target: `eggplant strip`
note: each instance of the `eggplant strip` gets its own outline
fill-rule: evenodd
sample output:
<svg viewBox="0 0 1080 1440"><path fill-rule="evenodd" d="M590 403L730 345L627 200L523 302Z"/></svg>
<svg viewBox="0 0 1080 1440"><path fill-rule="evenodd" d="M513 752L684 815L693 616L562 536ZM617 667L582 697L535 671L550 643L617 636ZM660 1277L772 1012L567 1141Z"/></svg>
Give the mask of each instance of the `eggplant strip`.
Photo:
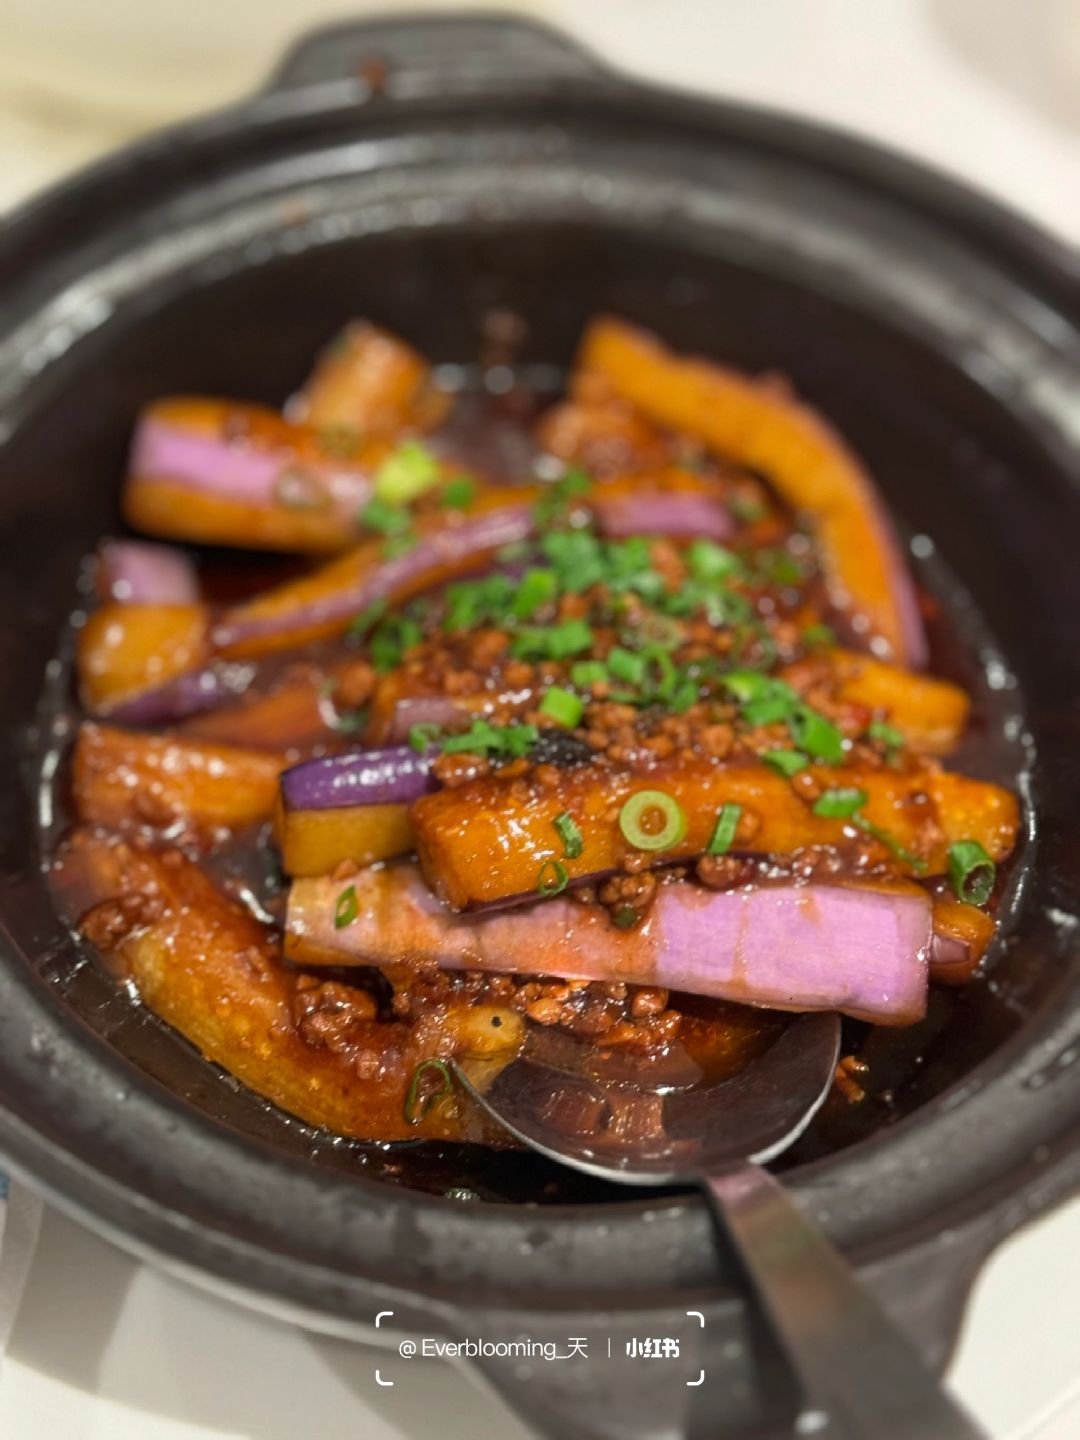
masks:
<svg viewBox="0 0 1080 1440"><path fill-rule="evenodd" d="M479 489L467 511L449 513L441 511L416 520L416 545L404 555L387 561L383 540L370 540L307 577L290 582L224 614L214 633L219 652L244 658L339 634L356 614L379 598L395 604L477 569L501 547L530 538L536 529L535 506L545 491L538 487L516 487L511 491L495 488ZM715 483L675 470L645 480L619 479L594 487L579 503L594 512L602 531L610 523L621 528L634 511L661 509L672 533L680 533L680 512L692 512L696 532L702 532L708 519L730 526L721 492Z"/></svg>
<svg viewBox="0 0 1080 1440"><path fill-rule="evenodd" d="M432 724L450 730L466 728L470 718L477 715L498 716L508 719L535 706L539 699L535 687L499 690L486 689L487 676L476 674L475 687L450 696L422 675L399 669L379 678L369 704L364 732L364 743L373 747L408 743L411 730L416 724Z"/></svg>
<svg viewBox="0 0 1080 1440"><path fill-rule="evenodd" d="M259 751L131 731L89 723L81 725L73 754L73 799L77 815L85 822L123 829L150 827L167 831L179 826L185 835L211 842L221 830L239 829L271 818L284 758Z"/></svg>
<svg viewBox="0 0 1080 1440"><path fill-rule="evenodd" d="M890 521L863 466L833 428L816 411L769 384L709 361L678 357L650 335L614 318L599 318L588 327L576 361L582 385L595 390L598 380L653 421L702 440L718 455L764 474L791 507L813 518L833 604L853 614L897 662L918 668L925 663L925 642L913 590Z"/></svg>
<svg viewBox="0 0 1080 1440"><path fill-rule="evenodd" d="M348 324L322 352L309 379L287 407L288 418L318 429L340 429L369 437L428 432L442 422L450 408L451 397L433 387L430 367L421 355L400 338L365 320Z"/></svg>
<svg viewBox="0 0 1080 1440"><path fill-rule="evenodd" d="M334 718L323 689L331 677L312 667L296 675L290 675L268 692L243 697L237 701L188 718L177 727L177 732L188 738L216 744L231 745L290 754L292 758L305 757L318 748L341 743L345 737L331 724Z"/></svg>
<svg viewBox="0 0 1080 1440"><path fill-rule="evenodd" d="M285 873L291 876L317 876L332 872L344 862L367 865L408 852L416 844L408 805L386 803L350 806L323 810L289 810L279 805L275 811L274 831Z"/></svg>
<svg viewBox="0 0 1080 1440"><path fill-rule="evenodd" d="M202 683L197 669L212 660L248 660L341 634L358 614L378 601L393 606L482 567L500 547L529 538L535 529L534 505L543 492L535 488L480 491L467 511L450 513L440 510L416 521L416 545L405 553L388 559L384 539L370 539L309 575L277 587L250 602L228 608L213 624L207 607L163 607L107 605L93 615L83 631L77 659L84 703L95 714L107 714L141 694L191 674L196 694ZM729 524L717 485L680 472L670 472L642 486L636 482L614 481L594 489L586 499L603 529L606 519L621 527L642 505L651 512L661 507L677 529L680 511L692 513L698 530L703 517ZM156 649L147 643L148 637L160 641Z"/></svg>
<svg viewBox="0 0 1080 1440"><path fill-rule="evenodd" d="M822 671L835 697L844 702L864 706L899 730L908 746L925 754L942 755L952 750L959 741L967 724L971 702L964 691L949 682L923 675L855 652L839 649L827 653L813 663ZM781 672L801 690L792 670Z"/></svg>
<svg viewBox="0 0 1080 1440"><path fill-rule="evenodd" d="M414 865L401 863L344 880L310 879L293 883L286 922L286 954L303 964L413 964L527 974L535 970L561 978L652 986L776 1009L834 1009L878 1024L910 1024L924 1014L931 930L929 897L922 890L814 885L713 892L680 883L661 886L645 924L631 931L618 929L602 909L558 898L487 916L458 916L433 900ZM339 924L341 894L353 895L355 915L346 925Z"/></svg>
<svg viewBox="0 0 1080 1440"><path fill-rule="evenodd" d="M198 570L189 555L176 547L127 539L105 539L99 545L95 569L96 588L101 600L154 605L163 604L198 604L200 597Z"/></svg>
<svg viewBox="0 0 1080 1440"><path fill-rule="evenodd" d="M372 493L374 472L394 447L385 439L335 441L311 427L291 423L266 408L201 397L175 397L154 403L142 411L134 439L123 497L124 516L135 529L164 538L263 549L323 553L343 550L362 533L359 510Z"/></svg>
<svg viewBox="0 0 1080 1440"><path fill-rule="evenodd" d="M671 463L673 446L633 408L622 402L609 400L594 404L581 399L559 403L547 411L537 426L537 441L548 452L568 463L582 466L592 475L603 478L655 470Z"/></svg>
<svg viewBox="0 0 1080 1440"><path fill-rule="evenodd" d="M544 865L557 860L571 881L623 868L630 857L656 865L694 858L706 852L722 806L737 805L743 809L731 848L738 852L789 856L808 847L841 847L861 835L847 819L818 816L785 778L761 764L734 765L691 760L657 766L645 774L589 769L536 773L532 779L484 778L425 796L411 807L423 873L435 892L455 910L497 903L537 894ZM888 770L829 770L816 766L813 773L821 788L852 787L866 791L865 819L922 860L924 877L945 871L949 844L960 839L978 840L996 861L1014 846L1018 824L1018 803L1008 791L957 775L931 771L904 774ZM685 833L671 848L644 853L630 847L619 826L620 807L637 791L664 791L686 815ZM580 855L567 857L554 822L563 812L572 816L583 837ZM902 873L915 873L911 864L881 846L881 858Z"/></svg>
<svg viewBox="0 0 1080 1440"><path fill-rule="evenodd" d="M158 690L206 665L214 655L210 637L210 612L203 604L173 605L124 603L112 601L92 613L78 635L76 657L81 700L87 709L97 715L107 715L139 696Z"/></svg>
<svg viewBox="0 0 1080 1440"><path fill-rule="evenodd" d="M488 493L467 512L450 520L441 514L417 526L418 544L404 555L387 560L382 538L369 540L309 576L281 585L252 601L228 610L215 628L215 642L220 653L247 658L339 635L356 615L379 600L395 605L477 568L499 547L527 538L532 529L529 496L516 493L511 503L503 492Z"/></svg>
<svg viewBox="0 0 1080 1440"><path fill-rule="evenodd" d="M938 983L956 985L966 984L977 969L996 932L996 925L992 916L972 905L940 895L933 903L934 940L930 960L931 978Z"/></svg>
<svg viewBox="0 0 1080 1440"><path fill-rule="evenodd" d="M86 937L117 964L151 1010L186 1037L202 1054L266 1099L305 1122L344 1135L373 1140L432 1138L507 1143L452 1097L412 1124L405 1119L404 1102L414 1070L423 1060L464 1050L475 1053L483 1035L496 1034L503 1048L520 1038L520 1016L500 1009L495 1030L491 1011L452 1011L421 1033L398 1023L377 1020L373 1001L364 992L335 985L324 991L282 965L269 933L176 850L157 852L84 834L77 836L67 858L99 900L80 923Z"/></svg>
<svg viewBox="0 0 1080 1440"><path fill-rule="evenodd" d="M944 755L956 746L967 723L971 703L964 691L951 683L921 675L856 652L835 649L808 662L802 661L780 672L801 694L808 688L806 681L826 687L833 699L863 707L900 730L907 745L923 754ZM380 678L372 697L363 739L372 746L407 743L412 724L429 721L453 730L477 714L511 717L534 707L538 698L532 689L498 691L488 688L486 677L478 674L474 689L458 691L451 699L422 675L400 670Z"/></svg>

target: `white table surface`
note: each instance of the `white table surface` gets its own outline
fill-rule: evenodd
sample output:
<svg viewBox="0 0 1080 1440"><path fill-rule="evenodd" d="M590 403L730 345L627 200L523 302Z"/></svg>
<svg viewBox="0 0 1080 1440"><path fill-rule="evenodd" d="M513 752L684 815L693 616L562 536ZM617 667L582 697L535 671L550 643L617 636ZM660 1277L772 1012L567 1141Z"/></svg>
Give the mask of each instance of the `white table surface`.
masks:
<svg viewBox="0 0 1080 1440"><path fill-rule="evenodd" d="M502 7L546 17L587 41L616 64L658 79L810 115L899 147L963 177L1024 211L1071 244L1080 244L1080 0L679 0L540 0ZM316 1432L324 1440L426 1440L435 1425L441 1440L473 1440L480 1434L519 1440L522 1428L464 1375L432 1359L409 1366L392 1390L375 1386L376 1350L314 1336L218 1301L131 1259L50 1209L0 1381L0 1437L77 1440L291 1440ZM5 0L0 57L0 208L146 127L233 97L257 82L290 37L317 18L407 6L309 5L299 0L188 0L177 8L126 0ZM1003 1245L978 1279L950 1379L995 1440L1076 1440L1080 1435L1080 1203L1078 1199ZM305 1407L317 1395L317 1422ZM428 10L459 8L427 0Z"/></svg>

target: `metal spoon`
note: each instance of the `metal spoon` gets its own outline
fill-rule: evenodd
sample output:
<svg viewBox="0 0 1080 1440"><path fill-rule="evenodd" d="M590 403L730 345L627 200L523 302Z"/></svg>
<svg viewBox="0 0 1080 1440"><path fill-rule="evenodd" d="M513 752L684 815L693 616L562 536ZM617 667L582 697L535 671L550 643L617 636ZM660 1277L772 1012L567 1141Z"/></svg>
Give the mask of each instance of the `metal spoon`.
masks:
<svg viewBox="0 0 1080 1440"><path fill-rule="evenodd" d="M722 1230L730 1239L803 1391L805 1420L856 1440L982 1440L982 1433L943 1390L915 1350L861 1285L840 1255L763 1166L797 1140L828 1095L839 1055L840 1020L833 1014L808 1014L795 1019L765 1053L728 1079L711 1084L691 1084L692 1076L676 1072L651 1076L647 1084L613 1052L603 1052L551 1027L530 1026L518 1057L498 1072L459 1063L458 1076L480 1106L528 1147L591 1175L632 1185L699 1184Z"/></svg>

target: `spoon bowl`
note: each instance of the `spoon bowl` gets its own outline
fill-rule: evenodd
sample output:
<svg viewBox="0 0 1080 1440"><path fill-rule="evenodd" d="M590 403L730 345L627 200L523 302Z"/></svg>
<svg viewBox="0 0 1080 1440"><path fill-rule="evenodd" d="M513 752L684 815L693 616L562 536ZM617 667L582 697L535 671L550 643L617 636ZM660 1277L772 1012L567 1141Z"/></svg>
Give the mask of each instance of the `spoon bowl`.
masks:
<svg viewBox="0 0 1080 1440"><path fill-rule="evenodd" d="M614 1056L597 1058L597 1048L553 1027L530 1026L518 1057L492 1076L459 1064L458 1075L477 1102L525 1145L587 1173L634 1186L690 1183L747 1161L763 1165L780 1154L801 1135L829 1093L839 1056L841 1019L831 1012L799 1015L760 1057L731 1076L712 1083L688 1084L662 1070L647 1082L629 1077L634 1073Z"/></svg>
<svg viewBox="0 0 1080 1440"><path fill-rule="evenodd" d="M840 1050L840 1016L813 1012L793 1018L768 1049L731 1076L711 1083L682 1061L647 1069L628 1065L617 1050L606 1051L555 1028L530 1025L517 1057L501 1068L457 1062L457 1078L476 1103L524 1145L591 1175L630 1185L698 1184L721 1230L732 1245L802 1392L803 1406L795 1433L859 1440L981 1440L981 1432L931 1374L912 1345L860 1285L842 1257L764 1166L791 1145L809 1124L831 1089ZM709 1407L704 1392L698 1408Z"/></svg>

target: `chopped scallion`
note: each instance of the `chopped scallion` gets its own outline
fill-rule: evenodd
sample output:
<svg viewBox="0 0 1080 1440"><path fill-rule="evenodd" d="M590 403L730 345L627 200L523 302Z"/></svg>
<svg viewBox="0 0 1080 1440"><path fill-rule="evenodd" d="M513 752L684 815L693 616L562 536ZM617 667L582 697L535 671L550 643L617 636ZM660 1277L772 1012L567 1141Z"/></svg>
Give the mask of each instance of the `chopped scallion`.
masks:
<svg viewBox="0 0 1080 1440"><path fill-rule="evenodd" d="M569 811L564 811L555 817L553 824L563 843L564 851L564 857L568 859L575 859L580 857L583 851L584 843L582 832Z"/></svg>
<svg viewBox="0 0 1080 1440"><path fill-rule="evenodd" d="M696 682L688 678L684 678L677 686L671 696L669 703L670 709L677 714L681 714L690 709L699 700L699 688Z"/></svg>
<svg viewBox="0 0 1080 1440"><path fill-rule="evenodd" d="M468 508L475 497L476 489L476 481L469 476L459 475L450 480L445 486L440 494L439 503L443 508L461 510Z"/></svg>
<svg viewBox="0 0 1080 1440"><path fill-rule="evenodd" d="M951 886L958 899L966 903L982 906L989 900L994 888L996 877L996 866L990 855L978 841L967 839L952 843L948 853L948 871Z"/></svg>
<svg viewBox="0 0 1080 1440"><path fill-rule="evenodd" d="M810 707L803 706L790 718L789 725L796 743L813 757L832 765L842 764L844 757L843 735L835 725Z"/></svg>
<svg viewBox="0 0 1080 1440"><path fill-rule="evenodd" d="M355 616L349 625L348 632L351 637L362 638L367 635L385 614L388 608L388 603L385 598L381 598Z"/></svg>
<svg viewBox="0 0 1080 1440"><path fill-rule="evenodd" d="M739 556L732 551L706 539L697 539L691 545L687 553L687 559L691 573L696 580L703 582L720 580L743 572L745 567Z"/></svg>
<svg viewBox="0 0 1080 1440"><path fill-rule="evenodd" d="M558 625L522 628L513 641L512 652L518 658L535 660L568 658L592 647L593 635L591 628L581 619L570 619Z"/></svg>
<svg viewBox="0 0 1080 1440"><path fill-rule="evenodd" d="M518 619L528 619L540 608L554 599L558 589L558 582L554 570L543 568L529 569L522 578L511 607L513 616Z"/></svg>
<svg viewBox="0 0 1080 1440"><path fill-rule="evenodd" d="M411 528L411 517L405 509L376 496L367 502L361 509L359 515L360 520L367 528L386 536L400 535Z"/></svg>
<svg viewBox="0 0 1080 1440"><path fill-rule="evenodd" d="M430 747L440 735L441 727L435 723L421 722L410 727L408 740L411 747L421 753Z"/></svg>
<svg viewBox="0 0 1080 1440"><path fill-rule="evenodd" d="M615 646L608 654L605 662L612 677L623 682L631 684L641 684L646 674L647 663L643 655Z"/></svg>
<svg viewBox="0 0 1080 1440"><path fill-rule="evenodd" d="M406 440L381 463L374 476L374 491L376 500L392 506L406 505L436 484L440 474L438 462L427 448L416 440Z"/></svg>
<svg viewBox="0 0 1080 1440"><path fill-rule="evenodd" d="M592 482L587 472L579 468L569 468L558 481L551 485L547 493L538 500L534 508L534 516L538 526L545 526L553 524L562 519L574 498L585 493L591 488Z"/></svg>
<svg viewBox="0 0 1080 1440"><path fill-rule="evenodd" d="M723 683L740 703L746 723L754 727L792 720L800 712L801 702L797 694L787 683L754 670L743 669L730 672L723 677Z"/></svg>
<svg viewBox="0 0 1080 1440"><path fill-rule="evenodd" d="M722 806L718 813L714 830L706 850L709 855L723 855L729 851L734 840L742 810L741 805L728 803Z"/></svg>
<svg viewBox="0 0 1080 1440"><path fill-rule="evenodd" d="M584 702L571 692L560 687L552 687L546 693L539 707L539 713L549 716L559 724L571 729L579 725L584 709Z"/></svg>
<svg viewBox="0 0 1080 1440"><path fill-rule="evenodd" d="M883 721L877 720L871 722L867 728L867 734L871 739L879 741L889 750L897 750L903 747L905 740L903 733L895 727Z"/></svg>
<svg viewBox="0 0 1080 1440"><path fill-rule="evenodd" d="M471 629L484 623L503 624L508 620L515 593L514 584L508 576L496 573L479 580L458 582L448 586L445 595L444 630L451 632Z"/></svg>
<svg viewBox="0 0 1080 1440"><path fill-rule="evenodd" d="M806 769L810 763L808 757L805 753L795 750L776 749L763 753L760 757L763 762L768 764L786 777L790 777Z"/></svg>
<svg viewBox="0 0 1080 1440"><path fill-rule="evenodd" d="M339 895L335 906L334 917L334 929L341 929L347 927L357 918L359 907L355 885L349 885Z"/></svg>
<svg viewBox="0 0 1080 1440"><path fill-rule="evenodd" d="M559 860L549 859L542 865L538 874L536 885L536 892L543 898L551 898L563 892L566 888L569 881L568 873L565 866Z"/></svg>
<svg viewBox="0 0 1080 1440"><path fill-rule="evenodd" d="M494 753L507 755L513 758L523 758L539 738L539 730L535 725L515 724L497 728L481 716L473 720L470 730L463 733L446 737L440 742L443 754L466 753Z"/></svg>
<svg viewBox="0 0 1080 1440"><path fill-rule="evenodd" d="M452 1079L450 1069L444 1061L432 1058L424 1061L414 1071L404 1102L404 1117L410 1125L418 1124L438 1102L452 1091ZM425 1086L425 1077L437 1073L442 1081L435 1090Z"/></svg>
<svg viewBox="0 0 1080 1440"><path fill-rule="evenodd" d="M370 639L370 653L372 662L379 673L385 673L397 667L407 650L421 641L422 633L419 623L410 617L389 615L381 621Z"/></svg>
<svg viewBox="0 0 1080 1440"><path fill-rule="evenodd" d="M918 873L924 872L928 866L926 861L905 847L889 832L867 820L862 814L856 813L852 818L853 823L861 830L875 839L893 854L897 858L908 864Z"/></svg>
<svg viewBox="0 0 1080 1440"><path fill-rule="evenodd" d="M824 818L839 819L850 818L865 805L868 798L866 790L853 787L839 787L824 790L813 806L813 814Z"/></svg>
<svg viewBox="0 0 1080 1440"><path fill-rule="evenodd" d="M579 688L584 689L606 682L609 678L609 673L605 665L598 661L579 661L572 664L570 672L572 683Z"/></svg>
<svg viewBox="0 0 1080 1440"><path fill-rule="evenodd" d="M645 790L633 794L623 805L619 815L619 826L626 840L636 849L654 851L669 849L679 844L685 837L687 830L687 817L678 802L665 792L657 790Z"/></svg>

